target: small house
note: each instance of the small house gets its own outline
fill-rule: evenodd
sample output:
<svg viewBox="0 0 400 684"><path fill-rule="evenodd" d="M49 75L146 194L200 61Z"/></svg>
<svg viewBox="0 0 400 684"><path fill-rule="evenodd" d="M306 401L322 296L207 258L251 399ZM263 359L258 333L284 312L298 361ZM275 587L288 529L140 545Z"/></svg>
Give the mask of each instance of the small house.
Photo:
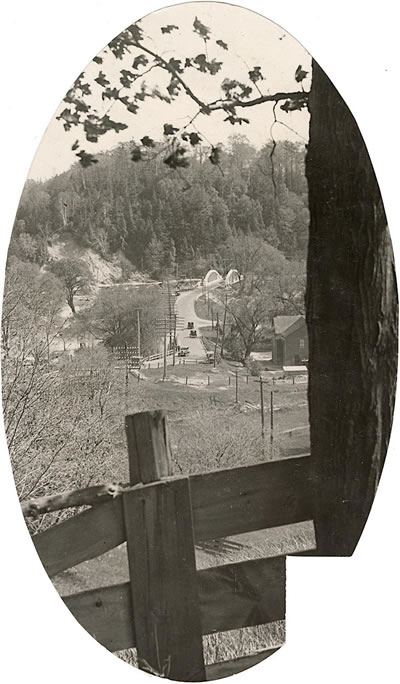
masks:
<svg viewBox="0 0 400 684"><path fill-rule="evenodd" d="M304 316L300 315L287 316L284 315L280 316L276 316L273 320L272 359L273 363L279 366L291 366L302 365L308 361L308 339L307 328Z"/></svg>

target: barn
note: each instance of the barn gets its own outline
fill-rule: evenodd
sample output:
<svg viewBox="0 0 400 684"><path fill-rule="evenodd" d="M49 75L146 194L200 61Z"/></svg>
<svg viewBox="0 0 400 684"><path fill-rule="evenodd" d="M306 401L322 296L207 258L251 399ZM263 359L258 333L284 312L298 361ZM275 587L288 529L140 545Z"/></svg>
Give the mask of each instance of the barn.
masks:
<svg viewBox="0 0 400 684"><path fill-rule="evenodd" d="M308 339L306 322L304 316L300 315L287 316L283 315L281 316L276 316L273 320L272 359L273 363L279 366L289 365L302 365L308 361Z"/></svg>

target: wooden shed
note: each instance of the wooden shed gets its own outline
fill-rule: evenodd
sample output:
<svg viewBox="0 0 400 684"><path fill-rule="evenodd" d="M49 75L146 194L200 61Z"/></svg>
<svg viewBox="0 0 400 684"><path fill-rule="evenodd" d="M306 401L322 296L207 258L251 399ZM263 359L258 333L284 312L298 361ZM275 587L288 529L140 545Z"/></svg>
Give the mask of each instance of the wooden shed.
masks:
<svg viewBox="0 0 400 684"><path fill-rule="evenodd" d="M273 363L279 366L291 366L302 365L308 361L308 339L307 328L304 316L300 315L284 316L276 316L273 321L274 329L272 343L272 359Z"/></svg>

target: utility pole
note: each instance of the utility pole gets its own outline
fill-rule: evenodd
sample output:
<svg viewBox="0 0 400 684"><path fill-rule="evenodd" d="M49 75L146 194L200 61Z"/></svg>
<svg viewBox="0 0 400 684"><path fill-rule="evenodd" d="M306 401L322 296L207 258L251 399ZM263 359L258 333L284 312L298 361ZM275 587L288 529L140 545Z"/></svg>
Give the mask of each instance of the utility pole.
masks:
<svg viewBox="0 0 400 684"><path fill-rule="evenodd" d="M260 398L261 420L261 434L263 439L264 439L265 433L265 425L264 404L263 382L261 375L260 378Z"/></svg>
<svg viewBox="0 0 400 684"><path fill-rule="evenodd" d="M172 318L173 312L173 308L171 298L171 286L170 281L171 280L167 279L167 286L168 306L168 317L170 324ZM171 348L172 342L172 332L170 327L169 332L169 344Z"/></svg>
<svg viewBox="0 0 400 684"><path fill-rule="evenodd" d="M140 364L141 350L141 330L140 313L141 309L137 308L137 346L138 352L139 362Z"/></svg>
<svg viewBox="0 0 400 684"><path fill-rule="evenodd" d="M165 317L164 322L164 337L163 358L163 381L166 379L167 375L167 317Z"/></svg>
<svg viewBox="0 0 400 684"><path fill-rule="evenodd" d="M214 328L214 315L213 308L211 305L211 313L212 327L212 331Z"/></svg>
<svg viewBox="0 0 400 684"><path fill-rule="evenodd" d="M239 393L238 376L238 372L236 369L235 374L235 403L238 403L239 401Z"/></svg>
<svg viewBox="0 0 400 684"><path fill-rule="evenodd" d="M173 366L175 366L176 356L176 344L177 324L177 314L175 313L173 314L174 320L173 339Z"/></svg>
<svg viewBox="0 0 400 684"><path fill-rule="evenodd" d="M261 435L264 440L265 434L265 427L264 404L264 396L263 385L268 384L268 380L263 380L261 376L260 376L259 380L254 381L259 383L260 387L260 397L261 419ZM270 435L271 457L273 453L274 435L274 418L273 414L274 408L274 392L275 391L271 390L270 395Z"/></svg>
<svg viewBox="0 0 400 684"><path fill-rule="evenodd" d="M261 376L260 375L259 380L255 380L255 382L258 382L260 386L260 398L261 420L261 436L263 440L265 436L265 425L264 404L264 396L263 385L265 381L263 380Z"/></svg>
<svg viewBox="0 0 400 684"><path fill-rule="evenodd" d="M125 342L125 414L128 415L128 386L129 374L128 359L128 355L127 346Z"/></svg>
<svg viewBox="0 0 400 684"><path fill-rule="evenodd" d="M273 414L274 406L274 394L273 389L270 393L270 435L271 453L271 457L273 452L274 432L274 418Z"/></svg>
<svg viewBox="0 0 400 684"><path fill-rule="evenodd" d="M214 359L213 364L214 362L214 369L216 366L217 350L218 346L219 336L219 313L217 312L216 331L216 339L214 351Z"/></svg>
<svg viewBox="0 0 400 684"><path fill-rule="evenodd" d="M227 305L227 294L225 291L224 304L224 311L223 324L222 331L221 352L221 360L223 357L224 348L225 336L226 323Z"/></svg>

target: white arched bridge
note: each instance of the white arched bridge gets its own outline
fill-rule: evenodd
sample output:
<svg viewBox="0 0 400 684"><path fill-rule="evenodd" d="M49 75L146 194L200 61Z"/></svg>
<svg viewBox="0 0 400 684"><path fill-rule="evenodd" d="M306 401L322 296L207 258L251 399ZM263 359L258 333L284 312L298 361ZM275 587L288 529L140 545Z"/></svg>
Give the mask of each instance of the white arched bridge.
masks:
<svg viewBox="0 0 400 684"><path fill-rule="evenodd" d="M224 281L226 285L233 285L241 280L242 277L236 269L230 269L226 276L224 278L216 269L210 269L207 273L202 282L203 286L208 286L215 283L221 283Z"/></svg>

